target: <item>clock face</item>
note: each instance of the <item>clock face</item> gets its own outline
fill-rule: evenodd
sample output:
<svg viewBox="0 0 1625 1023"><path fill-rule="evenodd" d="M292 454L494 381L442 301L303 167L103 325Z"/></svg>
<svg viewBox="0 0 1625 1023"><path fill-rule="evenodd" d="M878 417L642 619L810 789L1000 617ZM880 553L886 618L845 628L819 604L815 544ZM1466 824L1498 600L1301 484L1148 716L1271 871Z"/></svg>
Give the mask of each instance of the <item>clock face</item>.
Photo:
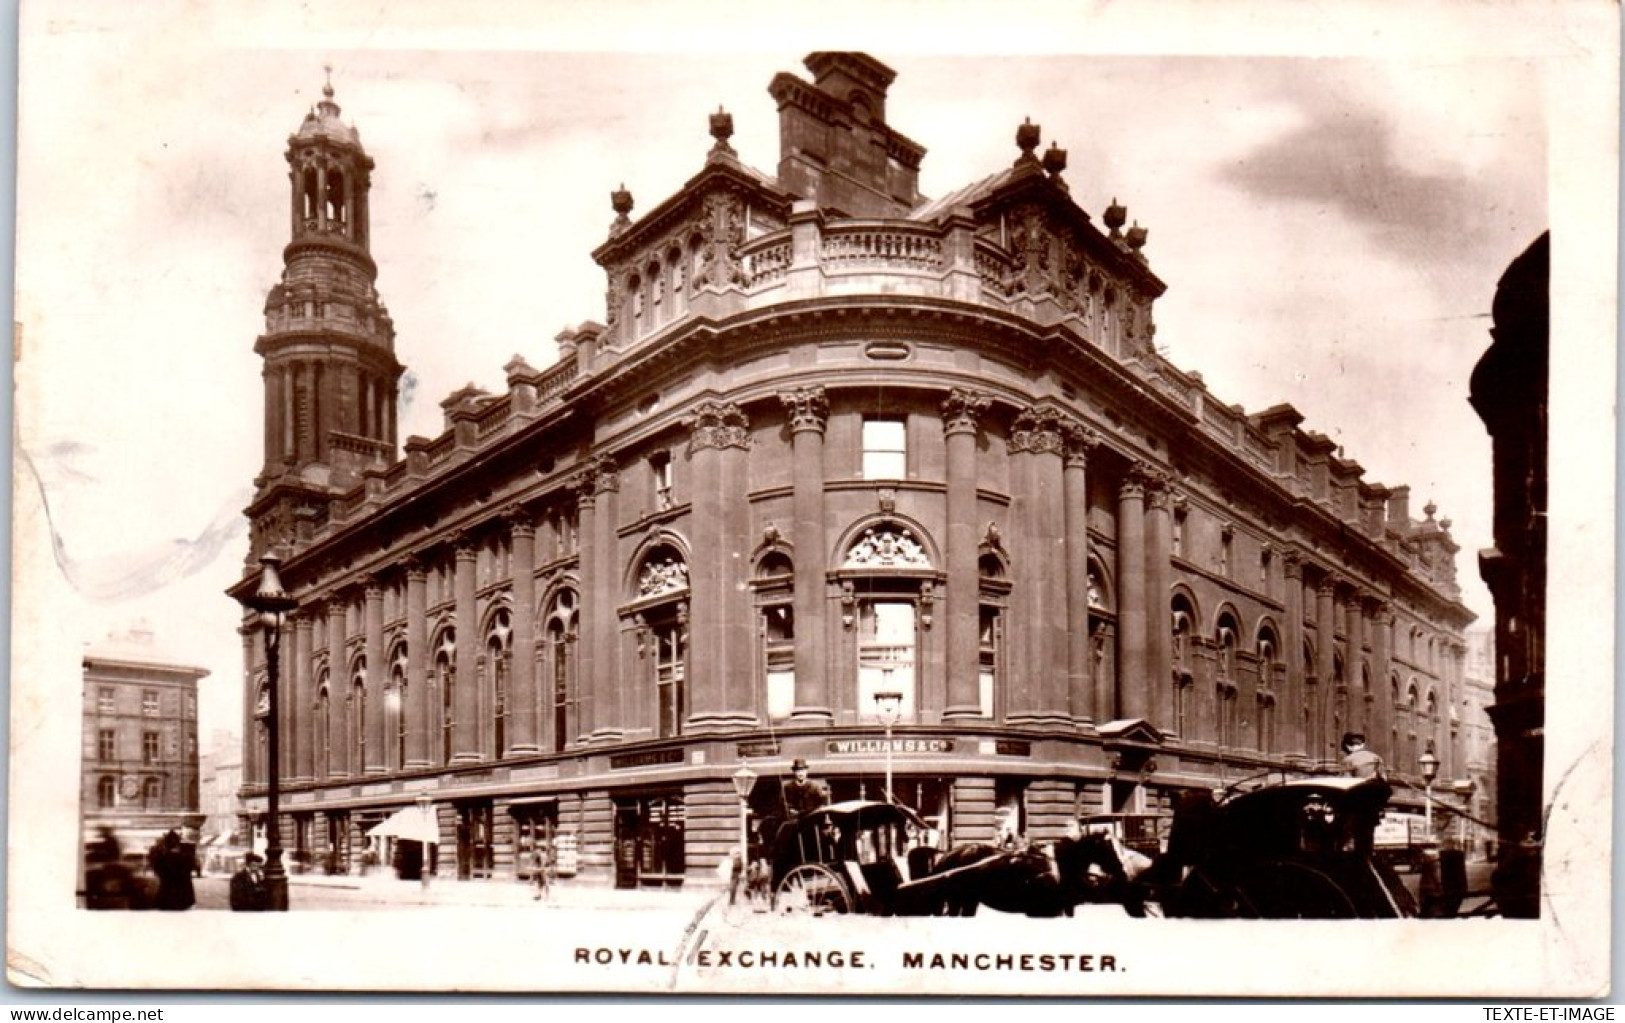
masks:
<svg viewBox="0 0 1625 1023"><path fill-rule="evenodd" d="M139 794L140 788L140 783L138 778L130 776L122 779L121 789L123 797L127 799L133 799Z"/></svg>

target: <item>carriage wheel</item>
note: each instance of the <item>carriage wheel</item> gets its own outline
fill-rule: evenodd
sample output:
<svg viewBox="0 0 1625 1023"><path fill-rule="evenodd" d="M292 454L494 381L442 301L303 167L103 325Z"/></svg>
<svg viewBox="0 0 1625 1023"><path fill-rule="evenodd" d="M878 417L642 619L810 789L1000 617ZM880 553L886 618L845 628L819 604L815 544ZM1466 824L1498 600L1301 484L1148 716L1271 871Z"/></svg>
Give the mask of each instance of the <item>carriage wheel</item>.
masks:
<svg viewBox="0 0 1625 1023"><path fill-rule="evenodd" d="M1241 883L1262 917L1268 919L1353 919L1359 914L1351 898L1338 882L1324 872L1302 864L1287 862L1275 862L1256 872Z"/></svg>
<svg viewBox="0 0 1625 1023"><path fill-rule="evenodd" d="M854 911L854 901L848 892L846 884L835 870L823 864L811 863L795 867L781 881L775 894L774 906L778 912L819 916L830 913L843 914Z"/></svg>

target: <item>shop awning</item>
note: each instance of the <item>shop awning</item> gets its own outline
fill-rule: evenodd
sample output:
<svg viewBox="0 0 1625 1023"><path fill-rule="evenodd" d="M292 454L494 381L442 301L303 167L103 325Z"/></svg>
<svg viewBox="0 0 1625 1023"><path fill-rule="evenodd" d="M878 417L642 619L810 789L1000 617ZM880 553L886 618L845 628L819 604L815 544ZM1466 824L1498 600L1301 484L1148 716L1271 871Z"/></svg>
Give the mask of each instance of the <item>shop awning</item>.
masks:
<svg viewBox="0 0 1625 1023"><path fill-rule="evenodd" d="M388 818L368 831L369 837L391 837L432 844L439 844L438 824L430 811L415 804L401 808Z"/></svg>

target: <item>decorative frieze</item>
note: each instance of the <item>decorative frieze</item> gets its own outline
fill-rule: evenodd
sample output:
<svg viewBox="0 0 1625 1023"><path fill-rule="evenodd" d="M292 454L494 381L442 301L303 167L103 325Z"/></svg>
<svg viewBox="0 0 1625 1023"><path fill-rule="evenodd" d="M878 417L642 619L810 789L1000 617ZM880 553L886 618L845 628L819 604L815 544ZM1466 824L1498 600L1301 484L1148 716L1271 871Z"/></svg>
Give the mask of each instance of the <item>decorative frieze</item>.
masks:
<svg viewBox="0 0 1625 1023"><path fill-rule="evenodd" d="M1019 415L1013 424L1008 449L1011 454L1022 452L1064 454L1065 444L1063 433L1067 425L1067 418L1058 409L1047 407L1027 409Z"/></svg>
<svg viewBox="0 0 1625 1023"><path fill-rule="evenodd" d="M867 569L904 567L931 568L930 561L924 549L907 528L891 524L867 528L849 550L842 567Z"/></svg>
<svg viewBox="0 0 1625 1023"><path fill-rule="evenodd" d="M709 448L725 449L730 448L748 449L750 445L749 420L738 404L730 402L705 401L697 405L693 414L682 421L691 431L688 452Z"/></svg>

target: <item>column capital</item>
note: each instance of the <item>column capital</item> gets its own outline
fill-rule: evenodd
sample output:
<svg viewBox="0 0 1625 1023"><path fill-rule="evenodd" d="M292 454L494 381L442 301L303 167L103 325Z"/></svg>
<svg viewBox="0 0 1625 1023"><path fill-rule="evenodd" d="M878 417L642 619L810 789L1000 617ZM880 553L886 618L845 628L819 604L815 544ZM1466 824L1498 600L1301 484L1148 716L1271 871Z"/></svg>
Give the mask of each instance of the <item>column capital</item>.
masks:
<svg viewBox="0 0 1625 1023"><path fill-rule="evenodd" d="M1366 593L1362 588L1356 585L1351 585L1344 597L1344 603L1346 607L1363 612Z"/></svg>
<svg viewBox="0 0 1625 1023"><path fill-rule="evenodd" d="M383 582L376 576L371 576L366 579L363 585L364 598L369 602L382 600L384 591Z"/></svg>
<svg viewBox="0 0 1625 1023"><path fill-rule="evenodd" d="M810 431L823 434L829 413L829 406L824 387L819 384L777 392L777 396L787 412L792 433Z"/></svg>
<svg viewBox="0 0 1625 1023"><path fill-rule="evenodd" d="M401 564L408 582L422 582L427 580L427 570L424 555L420 552L414 552L402 559Z"/></svg>
<svg viewBox="0 0 1625 1023"><path fill-rule="evenodd" d="M1066 417L1057 409L1046 405L1026 409L1018 415L1012 426L1007 446L1010 453L1051 453L1059 455L1064 453L1063 429Z"/></svg>
<svg viewBox="0 0 1625 1023"><path fill-rule="evenodd" d="M502 519L509 527L514 537L527 536L534 536L536 531L536 524L530 511L523 504L515 503L506 507L502 513Z"/></svg>
<svg viewBox="0 0 1625 1023"><path fill-rule="evenodd" d="M1317 594L1322 597L1331 596L1335 601L1336 591L1340 580L1335 574L1328 571L1323 574L1316 585Z"/></svg>
<svg viewBox="0 0 1625 1023"><path fill-rule="evenodd" d="M590 507L598 495L618 491L618 467L616 461L609 455L600 455L586 460L571 478L567 486L575 495L579 507Z"/></svg>
<svg viewBox="0 0 1625 1023"><path fill-rule="evenodd" d="M1395 614L1392 604L1385 600L1377 600L1372 604L1371 618L1377 625L1382 626L1393 625Z"/></svg>
<svg viewBox="0 0 1625 1023"><path fill-rule="evenodd" d="M979 421L991 404L991 399L984 393L968 389L952 388L941 404L941 415L945 435L964 433L976 434L980 427Z"/></svg>
<svg viewBox="0 0 1625 1023"><path fill-rule="evenodd" d="M1080 421L1072 420L1063 427L1064 454L1065 464L1069 467L1086 468L1088 459L1101 442L1101 437L1097 432Z"/></svg>
<svg viewBox="0 0 1625 1023"><path fill-rule="evenodd" d="M477 557L478 545L474 537L467 532L459 532L452 539L455 559L459 562L472 561Z"/></svg>
<svg viewBox="0 0 1625 1023"><path fill-rule="evenodd" d="M681 423L692 431L687 450L691 454L696 450L710 448L731 448L748 449L750 445L749 419L737 403L708 400L695 405L693 414L684 418Z"/></svg>

